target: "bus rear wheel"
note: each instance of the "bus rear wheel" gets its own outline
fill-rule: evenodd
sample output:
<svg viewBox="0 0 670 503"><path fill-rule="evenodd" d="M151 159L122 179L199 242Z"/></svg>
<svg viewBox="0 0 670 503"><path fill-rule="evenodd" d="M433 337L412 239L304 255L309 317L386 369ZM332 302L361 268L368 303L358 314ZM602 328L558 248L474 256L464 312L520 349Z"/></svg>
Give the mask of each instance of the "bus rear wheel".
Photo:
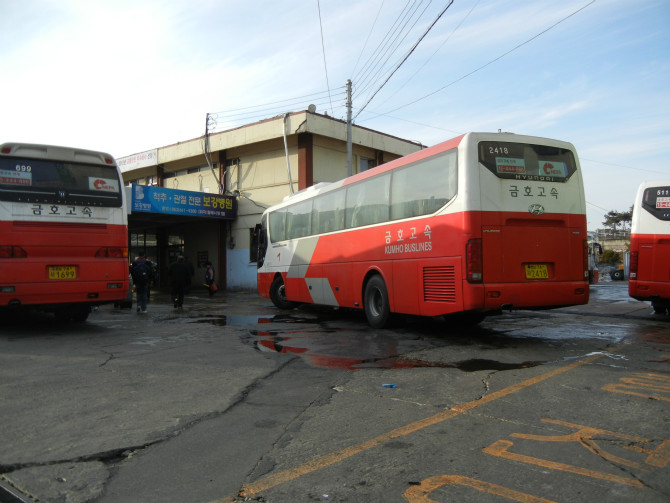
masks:
<svg viewBox="0 0 670 503"><path fill-rule="evenodd" d="M374 328L383 328L387 323L390 317L390 309L388 295L384 280L378 275L373 275L366 284L364 292L364 308L366 317L370 326Z"/></svg>
<svg viewBox="0 0 670 503"><path fill-rule="evenodd" d="M284 282L280 276L276 276L273 281L270 288L270 297L273 303L277 308L282 309L287 309L287 310L295 308L298 305L294 302L287 300L286 295Z"/></svg>
<svg viewBox="0 0 670 503"><path fill-rule="evenodd" d="M656 302L652 301L652 308L655 314L665 314L667 310L670 314L669 308L670 310L670 305L667 304L662 302Z"/></svg>

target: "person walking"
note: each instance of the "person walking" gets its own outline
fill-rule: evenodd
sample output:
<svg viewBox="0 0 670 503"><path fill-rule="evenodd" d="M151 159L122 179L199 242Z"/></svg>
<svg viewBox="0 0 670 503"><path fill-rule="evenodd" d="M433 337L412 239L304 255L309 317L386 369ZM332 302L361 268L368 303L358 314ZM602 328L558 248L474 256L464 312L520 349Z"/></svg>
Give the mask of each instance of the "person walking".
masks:
<svg viewBox="0 0 670 503"><path fill-rule="evenodd" d="M190 283L191 279L189 268L183 256L179 256L176 262L172 263L169 267L168 272L168 277L171 283L171 291L175 309L182 310L183 306L184 296L187 287Z"/></svg>
<svg viewBox="0 0 670 503"><path fill-rule="evenodd" d="M206 263L205 282L208 287L209 294L210 298L217 290L215 282L215 270L211 262L209 261Z"/></svg>
<svg viewBox="0 0 670 503"><path fill-rule="evenodd" d="M146 253L142 250L131 266L131 275L136 288L137 304L137 312L143 314L147 313L147 299L149 286L153 273L152 263L146 257Z"/></svg>

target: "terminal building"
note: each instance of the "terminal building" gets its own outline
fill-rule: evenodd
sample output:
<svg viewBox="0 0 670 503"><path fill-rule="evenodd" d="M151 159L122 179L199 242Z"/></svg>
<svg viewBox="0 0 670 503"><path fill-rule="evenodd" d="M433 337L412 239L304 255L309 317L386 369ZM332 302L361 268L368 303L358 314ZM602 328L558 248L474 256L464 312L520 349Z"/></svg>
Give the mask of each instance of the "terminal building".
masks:
<svg viewBox="0 0 670 503"><path fill-rule="evenodd" d="M347 168L347 123L328 116L304 110L117 159L126 186L131 261L144 249L148 258L158 265L157 287L167 286L166 267L180 255L184 255L194 268L194 285L201 285L207 261L211 261L216 270L217 282L224 289L256 289L256 260L254 242L254 230L266 208L281 201L292 193L322 182L333 182L419 150L421 144L357 126L352 126L352 165Z"/></svg>

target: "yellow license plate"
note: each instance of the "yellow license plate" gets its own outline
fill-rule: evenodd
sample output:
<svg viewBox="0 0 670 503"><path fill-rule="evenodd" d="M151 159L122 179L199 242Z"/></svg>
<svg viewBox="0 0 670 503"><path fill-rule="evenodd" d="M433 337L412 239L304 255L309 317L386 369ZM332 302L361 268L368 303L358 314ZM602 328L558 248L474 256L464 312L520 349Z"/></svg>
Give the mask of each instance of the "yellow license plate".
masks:
<svg viewBox="0 0 670 503"><path fill-rule="evenodd" d="M549 279L547 264L526 264L525 269L526 279Z"/></svg>
<svg viewBox="0 0 670 503"><path fill-rule="evenodd" d="M76 279L76 266L49 266L48 268L49 280L63 280Z"/></svg>

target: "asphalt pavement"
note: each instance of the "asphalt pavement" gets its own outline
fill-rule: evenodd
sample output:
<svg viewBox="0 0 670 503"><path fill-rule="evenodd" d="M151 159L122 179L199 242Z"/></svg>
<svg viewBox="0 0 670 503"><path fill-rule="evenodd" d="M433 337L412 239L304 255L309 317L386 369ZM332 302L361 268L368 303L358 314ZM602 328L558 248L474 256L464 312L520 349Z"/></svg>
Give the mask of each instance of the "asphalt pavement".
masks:
<svg viewBox="0 0 670 503"><path fill-rule="evenodd" d="M369 330L362 314L310 306L282 312L254 292L220 292L212 298L199 289L186 296L183 312L174 309L168 293L154 292L147 315L103 305L82 324L56 325L50 316L34 315L4 321L0 337L0 388L2 400L0 450L0 501L80 502L387 501L543 501L669 501L670 346L670 317L653 314L650 305L628 298L624 282L604 282L592 287L590 304L540 312L518 311L487 319L478 328L456 329L444 321L401 317L390 330Z"/></svg>

